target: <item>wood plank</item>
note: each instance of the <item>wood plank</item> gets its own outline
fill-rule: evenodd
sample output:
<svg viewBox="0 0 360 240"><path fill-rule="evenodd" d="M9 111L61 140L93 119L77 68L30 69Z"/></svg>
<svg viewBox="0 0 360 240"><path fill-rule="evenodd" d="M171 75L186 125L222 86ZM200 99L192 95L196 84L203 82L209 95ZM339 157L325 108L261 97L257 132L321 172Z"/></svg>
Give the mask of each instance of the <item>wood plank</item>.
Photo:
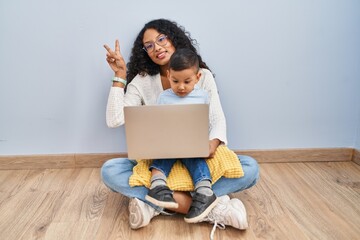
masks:
<svg viewBox="0 0 360 240"><path fill-rule="evenodd" d="M77 222L81 220L85 220L90 221L94 218L98 218L102 213L108 192L108 188L103 184L100 178L99 170L95 168L96 169L81 169L81 173L75 177L75 181L73 181L71 189L67 189L68 194L66 200L63 204L60 213L54 218L54 222Z"/></svg>
<svg viewBox="0 0 360 240"><path fill-rule="evenodd" d="M209 239L212 225L208 223L187 224L181 215L171 216L165 216L161 215L154 218L148 226L137 230L131 230L128 223L128 198L120 194L112 192L101 182L99 168L80 168L73 169L0 170L0 190L1 194L0 215L0 239L14 240L23 239L106 239L110 240L115 239ZM242 199L247 209L249 224L249 229L243 232L228 226L225 230L217 229L215 233L215 239L219 240L236 239L350 239L357 239L360 234L360 166L351 161L343 162L269 163L260 163L260 181L252 188L230 196ZM2 199L2 195L11 196Z"/></svg>
<svg viewBox="0 0 360 240"><path fill-rule="evenodd" d="M53 219L59 212L62 204L66 198L66 192L62 191L50 191L52 192L44 193L34 192L31 194L41 195L45 195L40 204L36 207L34 212L31 214L31 218L26 219L28 220L23 225L23 229L21 230L22 234L18 239L40 239L44 238L48 228L52 223ZM38 196L36 200L39 200Z"/></svg>
<svg viewBox="0 0 360 240"><path fill-rule="evenodd" d="M327 164L311 163L307 163L304 171L301 175L301 177L311 183L312 188L319 193L319 198L326 202L327 207L347 224L353 227L360 226L360 218L356 218L360 215L360 178L359 174L360 170L360 166L357 165L351 162L345 165L343 162L332 162ZM354 219L354 221L348 222L347 219ZM322 181L320 185L315 183ZM353 171L354 169L358 170Z"/></svg>
<svg viewBox="0 0 360 240"><path fill-rule="evenodd" d="M31 170L1 170L0 179L0 191L1 193L5 193L13 191L13 190L18 183L22 181L21 179L24 179L29 172Z"/></svg>
<svg viewBox="0 0 360 240"><path fill-rule="evenodd" d="M45 235L45 239L93 239L97 232L102 222L101 220L105 206L106 199L109 192L104 186L98 184L98 186L94 188L92 192L88 192L88 188L80 193L76 190L67 195L66 199L59 210L59 212L56 217L54 217L51 225Z"/></svg>
<svg viewBox="0 0 360 240"><path fill-rule="evenodd" d="M296 222L295 222L288 218L291 214L285 206L283 200L274 194L273 188L278 184L267 181L269 173L269 171L261 165L260 178L260 182L252 188L239 193L232 194L231 197L236 197L242 200L247 210L249 226L248 230L242 232L247 234L245 239L307 239L306 236ZM249 236L249 232L251 233L251 237Z"/></svg>
<svg viewBox="0 0 360 240"><path fill-rule="evenodd" d="M4 202L1 206L0 230L0 239L20 239L25 234L24 230L29 228L29 223L30 225L32 220L34 215L38 212L45 215L47 214L42 210L38 211L41 207L43 203L49 195L46 193L41 194L32 192L27 192L22 194L17 195L17 198L12 198L11 201Z"/></svg>
<svg viewBox="0 0 360 240"><path fill-rule="evenodd" d="M274 194L280 196L284 201L284 206L288 209L291 214L289 216L292 221L296 222L304 233L312 239L323 239L325 235L329 239L356 239L356 237L360 236L360 230L349 223L349 220L344 218L340 215L337 215L337 211L334 211L334 207L329 204L329 199L323 196L321 191L319 195L319 190L328 188L328 184L322 182L318 190L313 187L320 182L306 180L302 177L305 172L309 171L307 166L303 163L299 164L293 164L285 163L283 164L275 164L277 165L268 164L267 168L271 174L267 177L266 182L271 182L275 180L277 182L272 187ZM342 205L341 201L334 200L333 204L342 210L348 210ZM357 196L354 200L358 203L360 196ZM322 176L327 176L327 172L322 172ZM284 179L289 179L288 181L284 181ZM292 204L292 202L296 202L296 204ZM341 231L336 230L341 228ZM355 222L359 221L357 218Z"/></svg>
<svg viewBox="0 0 360 240"><path fill-rule="evenodd" d="M131 235L131 229L129 228L128 217L129 212L128 211L129 198L117 193L113 192L108 192L105 208L102 217L107 221L101 221L95 239L99 240L106 239L123 239L117 236L119 235L125 237Z"/></svg>

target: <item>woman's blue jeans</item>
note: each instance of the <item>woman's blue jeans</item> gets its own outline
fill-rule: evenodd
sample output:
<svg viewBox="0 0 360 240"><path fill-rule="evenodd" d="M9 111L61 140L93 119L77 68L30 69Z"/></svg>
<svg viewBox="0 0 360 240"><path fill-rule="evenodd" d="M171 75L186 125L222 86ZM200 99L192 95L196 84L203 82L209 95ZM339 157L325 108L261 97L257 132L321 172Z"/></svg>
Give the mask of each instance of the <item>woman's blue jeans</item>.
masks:
<svg viewBox="0 0 360 240"><path fill-rule="evenodd" d="M209 180L211 183L211 177L209 169L205 159L203 158L184 158L180 160L188 170L193 181L194 186L199 182L203 180ZM178 159L157 159L152 162L152 163L150 167L150 170L154 168L160 171L161 171L167 178L169 174L171 169L177 160Z"/></svg>
<svg viewBox="0 0 360 240"><path fill-rule="evenodd" d="M128 197L132 197L137 198L155 207L144 199L148 192L148 188L144 187L145 186L130 187L129 182L129 178L133 173L133 167L137 164L136 161L125 158L118 158L114 159L110 159L104 163L101 169L101 174L104 184L112 190L112 191L120 193ZM243 155L238 155L244 172L244 176L240 178L228 178L222 177L211 186L217 197L233 193L238 192L249 188L256 184L259 178L259 168L256 160L251 157Z"/></svg>

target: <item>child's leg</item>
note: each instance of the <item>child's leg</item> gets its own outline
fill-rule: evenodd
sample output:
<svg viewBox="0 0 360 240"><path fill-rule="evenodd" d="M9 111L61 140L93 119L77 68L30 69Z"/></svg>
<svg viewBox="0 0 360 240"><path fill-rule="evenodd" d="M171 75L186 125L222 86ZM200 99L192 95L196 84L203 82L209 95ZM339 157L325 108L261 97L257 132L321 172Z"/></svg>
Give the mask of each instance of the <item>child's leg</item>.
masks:
<svg viewBox="0 0 360 240"><path fill-rule="evenodd" d="M149 168L151 172L152 177L151 178L151 184L150 189L152 189L157 186L162 185L167 185L166 180L172 168L176 161L175 159L156 159L158 160L154 160Z"/></svg>
<svg viewBox="0 0 360 240"><path fill-rule="evenodd" d="M211 181L207 179L205 179L200 181L195 184L195 192L203 194L207 196L210 196L214 194L212 189L211 186Z"/></svg>
<svg viewBox="0 0 360 240"><path fill-rule="evenodd" d="M182 159L182 163L185 165L189 172L192 178L195 188L195 192L198 192L208 196L211 196L213 193L211 186L211 175L207 164L205 159L201 158L188 158L186 159Z"/></svg>
<svg viewBox="0 0 360 240"><path fill-rule="evenodd" d="M182 161L189 171L194 183L195 187L195 193L193 196L193 200L190 209L188 213L184 218L186 222L192 223L197 222L201 219L208 215L210 211L214 208L218 201L217 197L213 192L211 186L211 176L205 159L199 158L193 159L183 159Z"/></svg>
<svg viewBox="0 0 360 240"><path fill-rule="evenodd" d="M169 174L172 167L176 161L175 159L161 159L159 160L154 160L152 164L149 169L151 170L152 175L151 180L151 184L150 189L148 193L145 197L146 200L158 206L166 208L178 208L178 202L177 204L173 197L173 192L167 187L166 179Z"/></svg>
<svg viewBox="0 0 360 240"><path fill-rule="evenodd" d="M152 189L158 186L163 185L167 186L167 182L166 180L167 178L165 174L161 171L155 168L152 168L151 171L151 184L150 189Z"/></svg>

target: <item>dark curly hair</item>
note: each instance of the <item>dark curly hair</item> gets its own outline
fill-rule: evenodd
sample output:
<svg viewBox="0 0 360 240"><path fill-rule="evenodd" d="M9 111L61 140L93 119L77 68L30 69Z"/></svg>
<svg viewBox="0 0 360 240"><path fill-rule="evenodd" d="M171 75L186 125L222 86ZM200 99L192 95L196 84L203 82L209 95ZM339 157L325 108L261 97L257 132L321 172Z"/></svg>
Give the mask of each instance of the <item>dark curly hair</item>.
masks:
<svg viewBox="0 0 360 240"><path fill-rule="evenodd" d="M197 45L197 41L194 39L192 39L189 32L185 31L184 27L180 26L175 22L165 19L157 19L146 23L142 30L139 33L135 41L132 49L129 63L127 65L127 82L130 83L134 77L138 74L143 76L148 75L152 76L160 73L160 66L153 62L148 55L143 49L143 38L144 34L147 29L156 29L159 33L167 35L168 38L176 49L184 48L188 48L197 54L199 61L199 67L209 69L209 68L198 53L195 47Z"/></svg>

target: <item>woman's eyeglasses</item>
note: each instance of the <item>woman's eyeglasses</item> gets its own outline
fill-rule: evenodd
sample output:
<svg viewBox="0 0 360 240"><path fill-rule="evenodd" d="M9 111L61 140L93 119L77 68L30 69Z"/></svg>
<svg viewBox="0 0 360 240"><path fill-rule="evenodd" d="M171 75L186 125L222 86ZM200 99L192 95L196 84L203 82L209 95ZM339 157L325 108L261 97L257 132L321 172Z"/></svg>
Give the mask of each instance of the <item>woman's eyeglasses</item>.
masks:
<svg viewBox="0 0 360 240"><path fill-rule="evenodd" d="M161 35L157 37L155 42L153 41L146 42L143 47L144 50L148 53L150 53L154 51L155 49L155 44L159 45L160 46L165 46L167 43L168 42L167 37L166 35Z"/></svg>

